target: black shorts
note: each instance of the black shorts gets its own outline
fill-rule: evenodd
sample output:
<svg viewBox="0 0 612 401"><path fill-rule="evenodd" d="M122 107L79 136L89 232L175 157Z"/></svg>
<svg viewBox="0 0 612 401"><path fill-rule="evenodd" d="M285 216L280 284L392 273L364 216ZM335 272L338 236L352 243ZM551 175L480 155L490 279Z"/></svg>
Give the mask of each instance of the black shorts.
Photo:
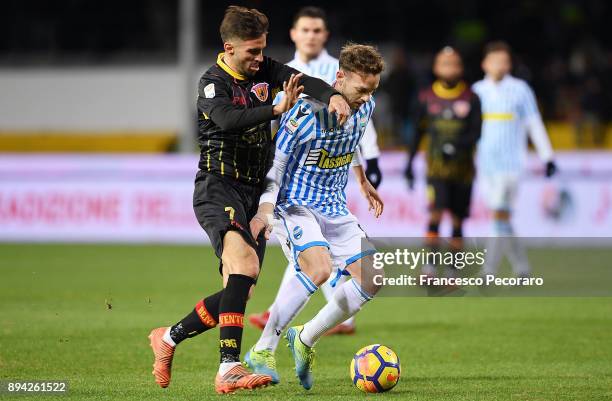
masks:
<svg viewBox="0 0 612 401"><path fill-rule="evenodd" d="M261 186L251 186L199 170L196 176L193 200L194 211L198 221L209 237L216 254L220 261L219 271L222 271L221 257L223 252L223 239L227 231L232 230L239 232L247 243L254 248L257 254L261 268L265 252L266 242L263 232L256 240L250 232L249 223L252 218L257 212L261 190Z"/></svg>
<svg viewBox="0 0 612 401"><path fill-rule="evenodd" d="M467 183L458 181L437 179L428 178L428 193L430 208L436 210L448 210L454 215L460 218L465 218L469 216L469 211L471 198L472 186L471 182Z"/></svg>

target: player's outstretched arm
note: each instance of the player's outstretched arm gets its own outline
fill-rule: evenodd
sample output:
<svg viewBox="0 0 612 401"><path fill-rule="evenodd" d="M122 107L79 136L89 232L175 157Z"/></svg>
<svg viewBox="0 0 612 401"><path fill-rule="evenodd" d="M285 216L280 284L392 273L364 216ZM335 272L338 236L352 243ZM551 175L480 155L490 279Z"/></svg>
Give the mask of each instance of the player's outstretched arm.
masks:
<svg viewBox="0 0 612 401"><path fill-rule="evenodd" d="M376 190L368 180L365 174L363 167L360 165L353 165L353 170L360 188L361 193L365 197L368 202L369 206L369 210L374 210L375 217L377 218L383 213L384 204L382 200L378 194Z"/></svg>
<svg viewBox="0 0 612 401"><path fill-rule="evenodd" d="M336 113L339 124L342 125L347 121L351 113L350 107L342 95L323 80L306 75L302 75L299 82L304 88L304 93L318 100L328 104L328 109L330 113ZM293 68L277 62L274 60L265 58L271 63L272 79L278 82L285 81L292 74L296 74L299 72Z"/></svg>
<svg viewBox="0 0 612 401"><path fill-rule="evenodd" d="M524 99L522 106L522 113L528 134L539 156L546 166L545 173L548 178L554 175L557 170L556 164L554 162L554 153L547 133L538 108L534 92L527 84L525 84Z"/></svg>
<svg viewBox="0 0 612 401"><path fill-rule="evenodd" d="M264 189L259 201L258 211L250 222L250 227L253 237L257 238L264 229L265 240L269 239L272 226L273 217L273 213L280 189L281 182L286 170L287 163L290 155L294 148L294 141L295 137L286 132L284 127L281 126L275 140L285 137L284 139L290 138L292 139L277 142L272 165L265 178ZM295 97L300 96L292 92L291 86L287 97ZM284 87L294 85L298 80L294 80ZM284 143L285 147L280 146L280 143Z"/></svg>
<svg viewBox="0 0 612 401"><path fill-rule="evenodd" d="M233 103L232 94L223 80L217 77L206 75L201 78L199 86L199 94L197 102L198 112L204 114L205 117L211 120L223 130L227 131L238 130L242 128L259 124L274 119L273 110L273 106L270 105L248 108Z"/></svg>

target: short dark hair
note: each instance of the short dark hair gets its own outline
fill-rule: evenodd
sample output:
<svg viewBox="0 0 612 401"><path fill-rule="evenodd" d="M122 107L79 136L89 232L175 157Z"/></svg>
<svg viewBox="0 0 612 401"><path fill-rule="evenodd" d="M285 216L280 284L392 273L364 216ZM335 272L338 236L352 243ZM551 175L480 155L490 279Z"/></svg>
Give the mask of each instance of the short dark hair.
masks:
<svg viewBox="0 0 612 401"><path fill-rule="evenodd" d="M495 41L492 41L487 43L484 48L483 53L483 58L487 56L489 54L495 52L501 51L505 52L509 55L508 56L512 57L512 51L510 46L507 42L499 40Z"/></svg>
<svg viewBox="0 0 612 401"><path fill-rule="evenodd" d="M232 39L237 39L246 40L259 38L262 35L268 33L269 22L267 16L255 9L250 9L243 7L231 5L227 8L222 22L220 28L220 34L223 41L226 42Z"/></svg>
<svg viewBox="0 0 612 401"><path fill-rule="evenodd" d="M378 51L376 47L368 45L357 44L348 42L341 50L339 58L339 66L341 70L364 74L380 74L384 68L384 61L381 55Z"/></svg>
<svg viewBox="0 0 612 401"><path fill-rule="evenodd" d="M327 30L328 26L327 13L321 8L313 6L302 7L294 16L293 21L294 28L300 18L305 17L322 19Z"/></svg>

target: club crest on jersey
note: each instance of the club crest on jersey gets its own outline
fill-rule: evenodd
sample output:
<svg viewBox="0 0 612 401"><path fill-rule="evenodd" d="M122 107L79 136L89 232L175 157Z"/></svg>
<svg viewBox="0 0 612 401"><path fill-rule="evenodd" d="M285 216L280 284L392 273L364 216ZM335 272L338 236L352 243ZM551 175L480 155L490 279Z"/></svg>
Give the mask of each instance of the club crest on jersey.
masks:
<svg viewBox="0 0 612 401"><path fill-rule="evenodd" d="M324 149L320 148L318 149L314 149L309 151L305 164L306 165L315 165L322 169L328 169L339 168L347 165L352 162L353 157L354 153L347 153L337 156L329 156L329 152Z"/></svg>
<svg viewBox="0 0 612 401"><path fill-rule="evenodd" d="M469 113L471 108L470 103L464 100L458 100L453 103L453 110L457 117L461 118L465 118Z"/></svg>
<svg viewBox="0 0 612 401"><path fill-rule="evenodd" d="M269 90L269 84L265 82L253 85L251 91L261 102L265 102L268 98L269 93L268 88Z"/></svg>
<svg viewBox="0 0 612 401"><path fill-rule="evenodd" d="M293 235L296 240L298 240L302 237L303 233L303 231L301 227L300 226L296 226L293 230Z"/></svg>

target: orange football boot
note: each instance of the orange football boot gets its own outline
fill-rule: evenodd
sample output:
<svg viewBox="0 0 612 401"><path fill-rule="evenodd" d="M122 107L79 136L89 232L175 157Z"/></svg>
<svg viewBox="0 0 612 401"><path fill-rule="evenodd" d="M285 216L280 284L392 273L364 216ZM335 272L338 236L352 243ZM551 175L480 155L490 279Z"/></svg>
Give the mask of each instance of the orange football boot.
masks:
<svg viewBox="0 0 612 401"><path fill-rule="evenodd" d="M160 387L165 388L169 386L171 378L171 369L175 348L163 340L163 336L168 327L161 327L151 331L148 337L150 340L150 345L154 353L155 359L152 374L154 375L156 383L158 383Z"/></svg>
<svg viewBox="0 0 612 401"><path fill-rule="evenodd" d="M222 376L218 373L215 379L215 389L218 394L231 393L240 389L253 389L267 386L271 383L272 379L270 376L266 375L252 373L247 370L243 365L239 364L232 368Z"/></svg>

